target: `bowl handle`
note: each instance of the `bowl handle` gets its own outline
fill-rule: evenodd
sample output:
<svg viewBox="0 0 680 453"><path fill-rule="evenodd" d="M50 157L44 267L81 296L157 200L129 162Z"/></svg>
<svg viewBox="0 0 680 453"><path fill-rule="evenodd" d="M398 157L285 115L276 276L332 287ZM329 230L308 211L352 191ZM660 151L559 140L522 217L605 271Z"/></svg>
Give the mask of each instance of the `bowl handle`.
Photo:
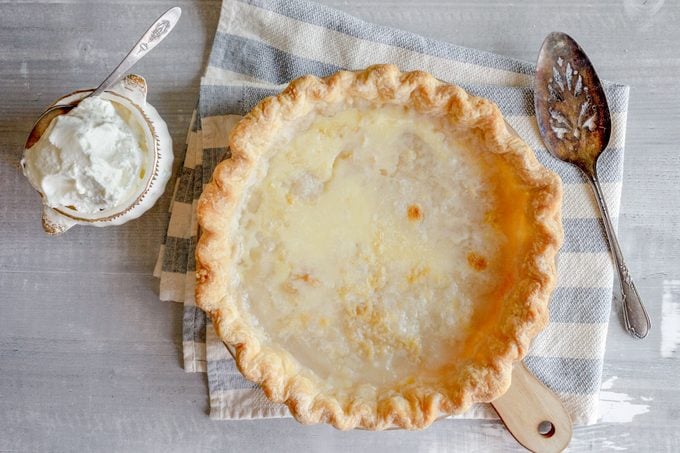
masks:
<svg viewBox="0 0 680 453"><path fill-rule="evenodd" d="M77 224L77 222L60 214L56 211L46 205L43 205L42 225L45 232L50 235L58 235L63 233L72 227Z"/></svg>

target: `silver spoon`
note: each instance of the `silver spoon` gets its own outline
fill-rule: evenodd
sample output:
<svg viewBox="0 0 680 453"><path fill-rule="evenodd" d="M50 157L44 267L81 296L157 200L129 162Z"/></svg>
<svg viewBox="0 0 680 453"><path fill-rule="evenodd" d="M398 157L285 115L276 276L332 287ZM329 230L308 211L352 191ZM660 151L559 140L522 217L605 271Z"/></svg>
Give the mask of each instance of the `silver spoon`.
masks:
<svg viewBox="0 0 680 453"><path fill-rule="evenodd" d="M597 173L597 161L609 142L611 130L610 110L600 81L590 61L581 48L573 39L564 33L554 32L546 37L540 51L537 64L534 101L539 130L547 149L557 158L576 166L585 174L594 191L602 215L606 234L612 253L615 266L618 272L622 298L623 318L627 331L636 338L644 338L651 327L651 323L629 273L613 228Z"/></svg>
<svg viewBox="0 0 680 453"><path fill-rule="evenodd" d="M149 28L115 69L93 92L84 98L70 104L53 106L47 109L35 123L26 141L25 149L31 148L40 138L49 126L53 119L68 112L84 99L101 94L113 85L135 64L163 40L176 25L181 15L181 8L173 7L160 16Z"/></svg>

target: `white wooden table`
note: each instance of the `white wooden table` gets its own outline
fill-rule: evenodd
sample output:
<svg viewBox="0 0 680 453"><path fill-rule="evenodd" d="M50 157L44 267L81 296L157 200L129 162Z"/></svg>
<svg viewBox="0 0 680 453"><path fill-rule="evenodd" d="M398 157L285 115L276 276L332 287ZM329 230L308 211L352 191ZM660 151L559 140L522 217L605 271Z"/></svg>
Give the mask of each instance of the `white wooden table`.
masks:
<svg viewBox="0 0 680 453"><path fill-rule="evenodd" d="M208 419L206 375L185 373L180 367L182 306L157 301L157 281L150 275L166 222L169 194L143 218L116 229L75 228L62 237L49 238L41 231L38 199L17 167L24 140L35 118L47 104L66 91L98 83L129 48L140 32L159 14L173 4L183 7L184 15L173 35L134 69L150 82L149 98L169 124L178 156L196 98L198 83L216 25L220 1L192 0L26 1L0 2L0 451L167 451L184 450L261 451L500 451L519 448L498 422L448 421L437 423L425 432L343 433L325 426L304 427L291 420L219 422ZM680 196L680 52L680 2L659 0L545 1L506 2L498 1L325 0L330 4L365 19L464 45L533 61L544 35L553 30L567 31L580 41L595 62L602 77L631 85L620 238L655 327L645 341L635 341L622 332L617 310L613 310L604 371L602 424L575 429L572 450L680 451Z"/></svg>

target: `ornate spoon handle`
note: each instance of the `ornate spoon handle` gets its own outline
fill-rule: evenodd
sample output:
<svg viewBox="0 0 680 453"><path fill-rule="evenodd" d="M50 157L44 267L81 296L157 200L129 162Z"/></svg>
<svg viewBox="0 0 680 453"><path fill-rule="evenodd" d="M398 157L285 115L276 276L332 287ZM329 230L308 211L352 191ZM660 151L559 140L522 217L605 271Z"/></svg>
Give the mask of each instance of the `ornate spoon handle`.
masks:
<svg viewBox="0 0 680 453"><path fill-rule="evenodd" d="M606 234L612 253L615 267L618 272L621 289L623 316L626 329L633 336L641 339L645 337L651 327L651 323L638 292L628 271L610 218L601 186L596 171L591 174L587 174L589 181L593 187L602 216Z"/></svg>
<svg viewBox="0 0 680 453"><path fill-rule="evenodd" d="M174 27L177 23L181 15L181 9L178 7L173 7L167 11L155 21L153 25L149 28L121 62L93 93L88 96L97 96L108 89L114 84L135 64L164 39Z"/></svg>

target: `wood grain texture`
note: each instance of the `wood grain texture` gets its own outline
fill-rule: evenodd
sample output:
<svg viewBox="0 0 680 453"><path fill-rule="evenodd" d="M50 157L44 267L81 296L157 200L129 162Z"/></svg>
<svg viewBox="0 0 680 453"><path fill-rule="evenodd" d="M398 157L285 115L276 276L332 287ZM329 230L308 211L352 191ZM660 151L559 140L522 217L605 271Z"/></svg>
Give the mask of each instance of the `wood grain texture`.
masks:
<svg viewBox="0 0 680 453"><path fill-rule="evenodd" d="M39 200L21 174L18 166L22 145L34 119L50 101L75 88L95 85L103 79L151 21L170 6L182 6L184 14L174 33L133 69L149 80L149 100L168 122L179 161L201 73L217 22L220 2L216 0L15 1L0 1L0 385L0 451L409 451L518 451L518 445L497 421L444 421L423 432L339 432L325 426L304 427L291 420L219 422L209 420L206 381L203 374L186 374L180 367L182 306L157 301L157 283L150 275L167 220L169 193L146 215L121 227L102 229L78 227L55 239L41 233ZM324 0L329 4L365 19L463 45L533 61L544 36L553 29L567 32L579 41L594 62L601 77L631 85L620 233L621 244L655 327L645 341L631 340L620 327L618 309L612 311L604 373L609 400L632 404L640 413L629 423L608 422L574 429L573 451L614 449L680 451L680 386L680 351L663 360L660 355L663 281L680 280L680 134L679 41L680 3L660 0L542 1L505 2L501 1Z"/></svg>
<svg viewBox="0 0 680 453"><path fill-rule="evenodd" d="M569 445L573 431L573 426L569 415L559 398L535 377L520 361L513 368L511 385L505 394L493 401L492 405L507 428L519 443L529 450L544 453L560 453ZM547 426L540 426L547 423Z"/></svg>

